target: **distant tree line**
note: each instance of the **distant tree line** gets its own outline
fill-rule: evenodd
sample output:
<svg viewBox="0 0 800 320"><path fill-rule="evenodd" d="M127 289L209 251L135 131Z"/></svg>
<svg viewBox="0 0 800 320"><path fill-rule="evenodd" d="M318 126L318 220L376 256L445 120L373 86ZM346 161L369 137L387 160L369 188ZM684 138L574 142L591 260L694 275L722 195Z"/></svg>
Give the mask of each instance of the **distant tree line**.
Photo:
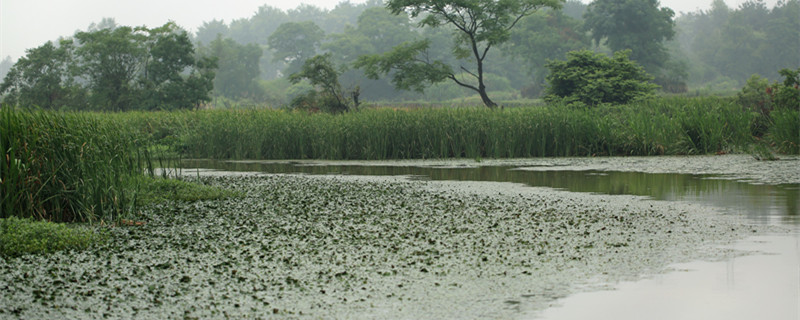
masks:
<svg viewBox="0 0 800 320"><path fill-rule="evenodd" d="M655 0L596 0L587 5L578 0L555 0L525 14L508 30L492 35L491 49L480 53L482 75L475 68L475 57L457 26L451 23L433 23L431 10L414 15L415 6L455 8L466 3L446 0L409 0L395 1L369 0L359 5L344 1L329 11L307 4L285 11L264 4L253 16L230 21L212 20L200 26L191 42L196 46L191 62L178 72L182 81L167 81L151 72L146 63L159 60L151 45L159 35L181 35L179 44L186 47L190 37L173 25L166 31L121 27L121 31L95 29L74 37L65 44L53 43L33 50L8 71L12 81L5 81L2 88L7 99L44 106L72 105L101 109L113 102L117 109L142 109L186 107L210 101L217 107L231 105L285 106L294 101L309 103L311 90L321 94L319 83L301 75L290 81L291 74L302 73L305 62L320 55L313 63L335 72L342 98L357 91L361 100L376 101L466 99L480 92L468 89L483 87L493 100L542 97L548 94L551 61L567 61L569 52L587 50L613 57L616 52L628 50L627 57L645 70L647 79L665 92L681 93L691 89L732 93L740 88L753 73L777 80L779 70L800 68L800 18L800 0L783 0L771 9L761 0L748 0L737 8L728 8L722 0L713 0L711 9L678 15ZM114 73L124 80L117 82L102 80L97 58L88 52L105 47L89 45L121 37L131 37L136 58L120 56L118 61L130 66ZM442 69L422 69L445 71L448 81L425 81L424 74L402 73L401 69L389 68L379 73L369 71L364 57L397 56L404 47L407 58L417 61L436 61ZM43 55L74 65L68 68L48 68L49 77L34 76L45 80L31 82ZM481 9L494 2L509 6L518 5L519 1L476 1ZM179 83L195 91L184 98L176 94ZM53 88L48 94L36 95L23 93L33 88ZM489 44L488 35L475 44ZM0 65L0 71L9 64L4 60ZM462 6L459 10L475 10Z"/></svg>
<svg viewBox="0 0 800 320"><path fill-rule="evenodd" d="M3 103L49 109L96 110L113 111L144 110L168 110L194 108L210 100L217 63L215 58L197 56L192 42L187 32L171 22L157 28L117 26L112 20L107 19L86 31L78 32L71 38L62 39L56 43L48 42L41 46L30 50L9 69L0 85Z"/></svg>

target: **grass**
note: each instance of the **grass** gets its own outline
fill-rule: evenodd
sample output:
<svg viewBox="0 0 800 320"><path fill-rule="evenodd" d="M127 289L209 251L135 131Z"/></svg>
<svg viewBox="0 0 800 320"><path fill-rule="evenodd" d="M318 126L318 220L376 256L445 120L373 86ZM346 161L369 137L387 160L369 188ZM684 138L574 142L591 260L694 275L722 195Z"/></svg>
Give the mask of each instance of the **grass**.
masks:
<svg viewBox="0 0 800 320"><path fill-rule="evenodd" d="M785 110L775 110L770 115L773 122L768 131L768 138L772 143L778 152L789 154L800 154L800 113L796 110Z"/></svg>
<svg viewBox="0 0 800 320"><path fill-rule="evenodd" d="M0 190L0 219L12 216L52 221L94 221L115 219L132 205L128 180L132 175L141 175L148 155L145 146L147 142L127 130L121 130L113 123L100 120L101 115L80 113L32 112L19 111L4 107L0 112L0 150L4 150L0 168L2 183Z"/></svg>
<svg viewBox="0 0 800 320"><path fill-rule="evenodd" d="M86 226L72 225L43 221L35 221L31 219L22 219L11 216L0 220L0 256L9 257L17 257L29 254L44 254L64 250L79 250L104 242L107 238L107 234L101 231L96 231Z"/></svg>
<svg viewBox="0 0 800 320"><path fill-rule="evenodd" d="M213 110L189 113L128 114L131 123L146 124L149 131L153 122L160 122L164 129L153 129L158 132L168 132L163 144L175 146L185 157L228 159L364 159L485 158L622 155L704 154L742 150L751 141L748 129L754 115L743 110L729 98L668 98L620 106L604 106L587 109L579 109L556 105L492 110L482 107L438 108L370 108L337 116L320 113L291 112L280 110Z"/></svg>
<svg viewBox="0 0 800 320"><path fill-rule="evenodd" d="M218 187L206 185L201 182L195 182L169 178L169 179L162 178L140 177L136 182L139 186L136 200L138 205L145 205L163 202L169 200L185 201L190 202L204 200L217 200L236 197L242 197L241 193Z"/></svg>

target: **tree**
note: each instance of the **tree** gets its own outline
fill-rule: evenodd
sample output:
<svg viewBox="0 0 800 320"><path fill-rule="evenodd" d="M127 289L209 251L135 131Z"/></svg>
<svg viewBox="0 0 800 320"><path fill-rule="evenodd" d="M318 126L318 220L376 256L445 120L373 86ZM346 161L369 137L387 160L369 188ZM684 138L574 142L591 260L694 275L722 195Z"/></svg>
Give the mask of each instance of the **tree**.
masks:
<svg viewBox="0 0 800 320"><path fill-rule="evenodd" d="M71 39L61 40L57 46L51 42L32 50L15 64L0 87L0 92L7 92L6 101L26 106L39 106L45 108L56 108L67 107L123 111L135 109L170 109L194 107L208 100L214 78L215 60L204 57L197 58L192 44L187 33L172 23L153 29L144 28L117 27L111 19L104 19L101 24L110 28L98 29L96 24L91 27L94 31L78 32L75 36L77 44Z"/></svg>
<svg viewBox="0 0 800 320"><path fill-rule="evenodd" d="M665 40L670 40L675 36L673 16L674 12L668 8L659 8L659 0L595 0L588 7L584 16L586 29L590 31L593 40L598 44L607 44L612 51L631 50L630 58L640 64L649 72L657 74L669 58L667 50L663 44Z"/></svg>
<svg viewBox="0 0 800 320"><path fill-rule="evenodd" d="M336 113L348 111L350 108L351 99L347 96L340 83L338 78L342 71L336 69L331 61L331 55L329 54L315 56L305 61L300 72L293 74L289 77L290 81L295 85L306 78L316 90L309 93L292 102L293 107L316 108L324 108L331 112ZM351 92L352 102L356 108L358 105L358 87Z"/></svg>
<svg viewBox="0 0 800 320"><path fill-rule="evenodd" d="M489 98L484 80L484 65L487 55L491 49L507 41L510 37L512 28L524 17L543 7L559 8L563 0L474 0L470 1L456 0L389 0L386 5L395 14L409 14L413 18L421 18L418 26L436 28L444 26L453 28L455 42L454 55L460 59L472 58L473 69L462 65L458 67L459 73L464 73L475 79L475 84L465 81L457 75L453 68L440 60L432 60L425 54L431 43L425 40L405 43L396 47L392 51L379 55L363 56L357 61L356 66L364 69L368 77L375 78L393 71L392 81L398 88L422 91L428 85L449 79L461 86L477 92L486 106L492 108L497 105Z"/></svg>
<svg viewBox="0 0 800 320"><path fill-rule="evenodd" d="M48 42L41 46L27 51L27 55L19 59L10 69L0 87L0 94L6 94L3 101L17 105L36 106L47 109L59 109L63 107L81 107L86 92L74 81L75 63L73 57L74 45L71 40L61 40L58 44Z"/></svg>
<svg viewBox="0 0 800 320"><path fill-rule="evenodd" d="M629 50L615 52L613 58L587 50L568 52L566 61L551 61L546 65L550 70L547 80L549 84L546 100L553 102L562 101L568 103L579 102L586 105L592 106L604 103L614 103L621 104L651 96L659 86L648 82L654 79L643 68L628 58Z"/></svg>
<svg viewBox="0 0 800 320"><path fill-rule="evenodd" d="M144 56L146 52L143 45L146 35L139 29L124 26L113 29L103 29L92 32L79 32L74 37L81 43L76 51L81 61L82 73L86 74L90 82L92 104L103 109L123 111L129 110L137 102L134 81L142 70Z"/></svg>
<svg viewBox="0 0 800 320"><path fill-rule="evenodd" d="M305 60L314 56L325 34L313 21L306 21L304 22L288 22L279 26L277 30L268 37L268 42L269 46L273 52L273 62L281 61L289 65L285 71L288 75L300 70Z"/></svg>
<svg viewBox="0 0 800 320"><path fill-rule="evenodd" d="M242 45L229 38L218 37L206 47L201 48L201 52L205 56L217 58L218 67L213 87L216 95L230 98L239 99L247 98L251 99L260 97L262 91L257 82L260 71L259 66L259 60L262 54L261 48L256 44Z"/></svg>
<svg viewBox="0 0 800 320"><path fill-rule="evenodd" d="M547 72L545 65L548 60L563 59L567 52L588 48L591 42L582 30L581 22L566 15L559 10L542 10L523 19L513 31L510 40L503 48L505 53L523 61L528 68L528 74L533 77L532 85L523 90L523 96L537 97L542 90Z"/></svg>
<svg viewBox="0 0 800 320"><path fill-rule="evenodd" d="M176 109L199 106L203 102L211 101L209 94L212 89L216 60L207 57L195 58L195 51L187 33L173 23L168 23L161 27L147 30L148 35L145 46L148 53L145 57L144 73L139 80L142 91L139 103L144 109Z"/></svg>

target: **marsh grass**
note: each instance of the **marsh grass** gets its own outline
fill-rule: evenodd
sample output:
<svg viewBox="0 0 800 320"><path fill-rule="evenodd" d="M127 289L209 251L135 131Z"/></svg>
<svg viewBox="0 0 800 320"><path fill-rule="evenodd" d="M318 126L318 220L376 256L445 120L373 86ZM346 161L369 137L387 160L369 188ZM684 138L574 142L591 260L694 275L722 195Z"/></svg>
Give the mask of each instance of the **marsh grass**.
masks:
<svg viewBox="0 0 800 320"><path fill-rule="evenodd" d="M180 114L186 119L174 122L191 125L172 130L180 143L181 153L189 157L227 159L354 159L495 158L564 156L704 154L731 151L751 142L747 129L754 116L738 107L731 99L713 98L667 98L619 106L604 106L583 109L560 105L526 107L495 110L479 107L439 108L370 108L341 115L270 110L214 110Z"/></svg>
<svg viewBox="0 0 800 320"><path fill-rule="evenodd" d="M772 122L768 132L768 138L774 146L778 152L789 154L800 154L800 114L797 110L779 109L772 112L770 115Z"/></svg>
<svg viewBox="0 0 800 320"><path fill-rule="evenodd" d="M0 162L0 218L17 217L53 221L84 221L113 220L133 205L134 192L130 190L130 177L142 174L145 162L149 160L145 142L135 134L108 121L99 120L100 115L80 113L62 113L37 111L27 112L4 107L0 112L0 148L3 152L3 158Z"/></svg>

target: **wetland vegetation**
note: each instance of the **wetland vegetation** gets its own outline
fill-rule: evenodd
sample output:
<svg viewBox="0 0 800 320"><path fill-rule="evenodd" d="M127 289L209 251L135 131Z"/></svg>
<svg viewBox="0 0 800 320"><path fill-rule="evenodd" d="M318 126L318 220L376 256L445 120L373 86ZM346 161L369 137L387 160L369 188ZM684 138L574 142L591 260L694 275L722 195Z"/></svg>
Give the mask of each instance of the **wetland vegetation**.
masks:
<svg viewBox="0 0 800 320"><path fill-rule="evenodd" d="M732 11L716 0L713 11L684 16L682 23L690 26L730 15L714 34L726 35L715 42L697 30L683 35L682 44L666 45L675 35L672 11L653 1L640 1L640 24L658 27L638 39L610 26L633 16L620 1L598 0L590 4L558 0L449 2L442 6L428 6L435 1L390 0L354 5L346 2L330 12L307 6L285 13L265 5L254 17L227 24L214 20L199 29L195 39L172 21L158 28L117 26L113 19L34 49L7 70L0 91L0 246L0 318L323 318L516 318L582 287L661 271L669 263L720 255L711 245L766 231L786 230L720 214L724 210L695 203L658 201L672 195L698 192L699 185L728 190L729 183L651 174L654 166L666 166L667 173L720 174L777 186L754 192L791 213L778 216L785 225L797 221L800 141L800 73L790 56L798 0L783 1L770 11L760 2L750 2ZM446 169L398 164L364 167L347 163L332 175L299 175L331 169L282 163L267 169L262 160L431 161L454 167L455 177L443 174ZM770 37L750 46L758 53L733 51L728 34L735 18L755 14L750 30ZM785 82L772 84L755 74L734 97L729 65L763 73L780 69ZM285 171L266 174L181 170L198 163L204 168L222 162L183 161L187 159L251 160L221 165ZM720 82L728 96L688 97L687 78L703 71L701 83ZM566 170L589 167L592 172L544 172L533 158L578 157ZM726 54L764 63L744 63L709 54L705 42L729 44ZM696 50L692 69L673 56L690 43ZM460 169L511 158L525 158L508 166ZM691 182L665 197L663 190L676 179ZM469 11L472 21L450 19L459 10ZM632 156L699 156L637 159ZM315 22L339 33L327 35ZM265 34L249 34L251 24ZM390 87L421 91L403 93Z"/></svg>

